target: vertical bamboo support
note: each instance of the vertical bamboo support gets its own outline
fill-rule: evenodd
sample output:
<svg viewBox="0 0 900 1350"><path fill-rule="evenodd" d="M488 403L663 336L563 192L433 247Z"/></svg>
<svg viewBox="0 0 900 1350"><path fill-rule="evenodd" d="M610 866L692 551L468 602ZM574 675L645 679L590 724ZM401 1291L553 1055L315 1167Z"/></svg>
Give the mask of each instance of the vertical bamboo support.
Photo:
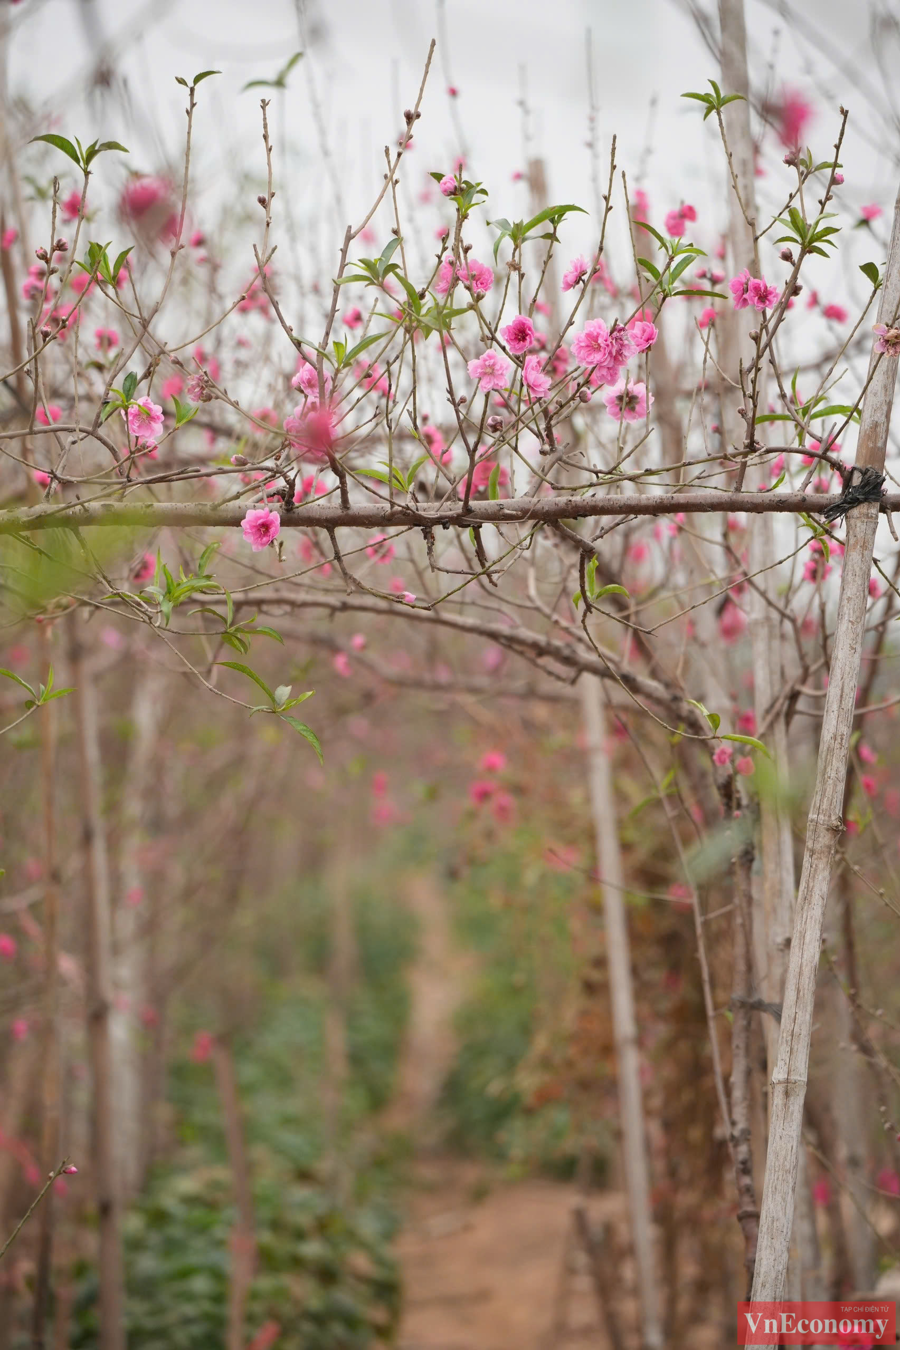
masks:
<svg viewBox="0 0 900 1350"><path fill-rule="evenodd" d="M644 1350L655 1350L663 1345L653 1242L648 1161L627 921L624 897L624 873L616 821L615 802L605 741L605 721L598 682L585 676L580 682L598 866L603 903L626 1180L637 1269Z"/></svg>

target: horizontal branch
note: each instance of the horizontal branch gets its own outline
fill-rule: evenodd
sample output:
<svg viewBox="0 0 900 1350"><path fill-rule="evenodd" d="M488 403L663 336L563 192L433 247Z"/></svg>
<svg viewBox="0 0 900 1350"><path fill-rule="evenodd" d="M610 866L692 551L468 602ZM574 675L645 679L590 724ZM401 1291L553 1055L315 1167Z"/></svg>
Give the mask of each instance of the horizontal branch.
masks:
<svg viewBox="0 0 900 1350"><path fill-rule="evenodd" d="M353 527L469 528L476 525L547 522L603 516L660 516L678 513L705 514L724 512L763 514L771 512L820 514L839 499L838 494L727 492L585 496L572 494L473 502L464 508L462 503L408 505L376 503L349 507L316 503L281 512L282 528L331 529ZM0 535L56 528L108 526L147 528L174 527L239 527L246 513L248 504L172 503L135 504L105 501L89 503L44 504L16 510L0 511ZM900 492L882 497L882 510L900 510Z"/></svg>

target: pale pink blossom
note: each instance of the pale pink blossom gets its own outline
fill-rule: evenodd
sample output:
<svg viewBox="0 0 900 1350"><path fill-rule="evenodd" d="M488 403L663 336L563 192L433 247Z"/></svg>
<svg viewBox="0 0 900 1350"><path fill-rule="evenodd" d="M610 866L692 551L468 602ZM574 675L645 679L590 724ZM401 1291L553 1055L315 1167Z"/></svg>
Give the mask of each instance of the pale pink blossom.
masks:
<svg viewBox="0 0 900 1350"><path fill-rule="evenodd" d="M871 775L861 775L860 780L860 785L863 791L867 796L872 797L877 796L877 784L875 778Z"/></svg>
<svg viewBox="0 0 900 1350"><path fill-rule="evenodd" d="M164 417L162 408L151 401L150 397L143 397L131 405L128 410L127 419L129 430L134 437L145 441L155 443L158 439L163 429Z"/></svg>
<svg viewBox="0 0 900 1350"><path fill-rule="evenodd" d="M736 771L739 775L747 777L753 775L755 771L755 765L751 756L743 756L736 761L735 766Z"/></svg>
<svg viewBox="0 0 900 1350"><path fill-rule="evenodd" d="M10 962L14 960L17 952L17 944L15 938L11 935L7 933L0 933L0 958Z"/></svg>
<svg viewBox="0 0 900 1350"><path fill-rule="evenodd" d="M349 678L352 672L349 658L345 652L337 652L333 658L333 666L337 674L344 678Z"/></svg>
<svg viewBox="0 0 900 1350"><path fill-rule="evenodd" d="M532 398L536 400L546 399L551 386L551 378L543 372L540 360L537 356L532 355L525 358L522 373L522 381Z"/></svg>
<svg viewBox="0 0 900 1350"><path fill-rule="evenodd" d="M469 361L467 368L470 377L479 381L479 387L483 393L506 387L509 381L510 364L502 355L493 349L489 349L479 358Z"/></svg>
<svg viewBox="0 0 900 1350"><path fill-rule="evenodd" d="M291 381L292 387L301 389L308 399L318 402L318 373L316 368L299 356L297 364L297 370ZM331 387L331 375L325 371L324 376L325 393L327 398Z"/></svg>
<svg viewBox="0 0 900 1350"><path fill-rule="evenodd" d="M453 283L454 277L454 267L451 259L445 259L440 265L434 285L434 289L437 294L441 296L446 296L449 292Z"/></svg>
<svg viewBox="0 0 900 1350"><path fill-rule="evenodd" d="M15 243L18 238L18 230L13 227L8 227L0 237L0 248L7 251Z"/></svg>
<svg viewBox="0 0 900 1350"><path fill-rule="evenodd" d="M614 384L604 396L604 402L608 413L620 421L636 422L646 417L649 406L653 404L653 395L649 394L643 382L630 383L627 378Z"/></svg>
<svg viewBox="0 0 900 1350"><path fill-rule="evenodd" d="M704 329L714 324L716 319L716 312L715 308L708 306L703 309L698 320L698 328Z"/></svg>
<svg viewBox="0 0 900 1350"><path fill-rule="evenodd" d="M862 206L860 209L861 218L867 221L872 221L880 217L883 213L883 208L876 204L868 204Z"/></svg>
<svg viewBox="0 0 900 1350"><path fill-rule="evenodd" d="M462 266L457 269L457 276L460 282L470 290L476 298L487 294L494 284L494 276L490 267L473 258L469 258Z"/></svg>
<svg viewBox="0 0 900 1350"><path fill-rule="evenodd" d="M352 330L360 326L363 321L363 316L359 307L353 307L343 319L344 326Z"/></svg>
<svg viewBox="0 0 900 1350"><path fill-rule="evenodd" d="M351 637L350 644L353 649L358 652L363 651L367 645L367 641L365 635L361 633L356 633Z"/></svg>
<svg viewBox="0 0 900 1350"><path fill-rule="evenodd" d="M860 742L857 748L857 752L861 761L866 764L871 765L877 763L878 757L877 753L868 745L864 742Z"/></svg>
<svg viewBox="0 0 900 1350"><path fill-rule="evenodd" d="M509 351L514 355L520 355L528 351L535 341L535 332L531 319L523 315L517 315L510 324L500 330Z"/></svg>
<svg viewBox="0 0 900 1350"><path fill-rule="evenodd" d="M571 261L564 274L561 287L562 291L568 291L572 289L587 275L588 269L587 261L583 256L579 255Z"/></svg>
<svg viewBox="0 0 900 1350"><path fill-rule="evenodd" d="M634 346L630 336L625 329L618 327L610 331L601 319L588 321L582 331L574 336L572 350L576 360L584 366L594 368L598 384L611 383L618 379L621 368L634 353Z"/></svg>
<svg viewBox="0 0 900 1350"><path fill-rule="evenodd" d="M745 268L729 281L729 288L734 298L734 309L739 310L749 307L750 303L748 295L748 289L752 279L748 270Z"/></svg>
<svg viewBox="0 0 900 1350"><path fill-rule="evenodd" d="M266 548L270 542L278 536L280 529L280 518L277 512L267 507L249 509L242 521L242 531L245 539L250 542L253 552L261 551Z"/></svg>
<svg viewBox="0 0 900 1350"><path fill-rule="evenodd" d="M634 347L635 352L640 353L650 348L657 340L659 334L656 326L651 322L635 318L628 326L628 332Z"/></svg>
<svg viewBox="0 0 900 1350"><path fill-rule="evenodd" d="M875 342L875 352L895 357L900 356L900 328L886 326L882 324L873 325L873 331L878 335Z"/></svg>
<svg viewBox="0 0 900 1350"><path fill-rule="evenodd" d="M458 190L458 185L454 176L450 175L445 175L440 181L438 185L440 191L444 197L449 197L454 195Z"/></svg>
<svg viewBox="0 0 900 1350"><path fill-rule="evenodd" d="M731 747L723 744L718 747L713 755L713 760L716 765L721 767L729 764L733 756L733 751Z"/></svg>
<svg viewBox="0 0 900 1350"><path fill-rule="evenodd" d="M29 1025L26 1019L21 1017L13 1020L11 1027L12 1036L15 1041L20 1042L28 1035Z"/></svg>

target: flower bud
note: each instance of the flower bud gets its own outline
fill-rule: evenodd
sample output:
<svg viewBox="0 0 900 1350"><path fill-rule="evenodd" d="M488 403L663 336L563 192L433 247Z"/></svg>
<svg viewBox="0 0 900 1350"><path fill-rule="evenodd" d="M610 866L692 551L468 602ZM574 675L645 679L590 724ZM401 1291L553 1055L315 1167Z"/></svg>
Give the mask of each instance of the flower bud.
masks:
<svg viewBox="0 0 900 1350"><path fill-rule="evenodd" d="M501 431L504 425L503 419L497 415L493 415L488 418L486 425L489 432L496 434Z"/></svg>
<svg viewBox="0 0 900 1350"><path fill-rule="evenodd" d="M779 256L782 260L794 264L794 256L790 247L786 245L780 252Z"/></svg>
<svg viewBox="0 0 900 1350"><path fill-rule="evenodd" d="M64 1173L68 1175L73 1175L78 1173L78 1168L74 1165L70 1165L63 1169Z"/></svg>
<svg viewBox="0 0 900 1350"><path fill-rule="evenodd" d="M68 243L64 238L60 238L55 241L53 248L55 253L60 253L68 251Z"/></svg>
<svg viewBox="0 0 900 1350"><path fill-rule="evenodd" d="M592 397L592 393L588 388L584 388L579 391L578 397L580 402L584 404L589 403Z"/></svg>
<svg viewBox="0 0 900 1350"><path fill-rule="evenodd" d="M245 466L249 464L249 460L242 454L237 453L231 456L231 463L235 466Z"/></svg>

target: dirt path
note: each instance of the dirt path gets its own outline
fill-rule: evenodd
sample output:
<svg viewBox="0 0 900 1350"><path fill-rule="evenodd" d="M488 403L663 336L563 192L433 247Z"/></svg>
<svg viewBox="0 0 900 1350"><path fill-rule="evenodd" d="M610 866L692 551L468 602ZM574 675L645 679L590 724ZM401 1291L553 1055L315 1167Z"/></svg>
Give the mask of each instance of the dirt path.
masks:
<svg viewBox="0 0 900 1350"><path fill-rule="evenodd" d="M584 1255L571 1248L573 1187L536 1180L506 1182L478 1163L434 1155L433 1113L456 1050L454 1018L474 973L474 960L457 949L446 903L435 877L425 874L409 878L407 900L419 924L419 949L409 977L411 1003L409 1029L402 1054L396 1096L381 1121L386 1128L405 1131L413 1138L419 1157L412 1167L405 1226L396 1245L404 1279L405 1307L397 1350L592 1350L608 1347ZM622 1205L619 1196L608 1196L590 1204L591 1218L614 1218Z"/></svg>
<svg viewBox="0 0 900 1350"><path fill-rule="evenodd" d="M599 1312L585 1257L569 1246L575 1188L537 1180L492 1183L481 1166L455 1159L433 1159L416 1165L416 1188L409 1198L406 1224L396 1247L404 1275L405 1308L397 1350L606 1350L609 1344ZM622 1199L612 1194L590 1203L592 1221L617 1217ZM560 1287L565 1261L566 1283Z"/></svg>

